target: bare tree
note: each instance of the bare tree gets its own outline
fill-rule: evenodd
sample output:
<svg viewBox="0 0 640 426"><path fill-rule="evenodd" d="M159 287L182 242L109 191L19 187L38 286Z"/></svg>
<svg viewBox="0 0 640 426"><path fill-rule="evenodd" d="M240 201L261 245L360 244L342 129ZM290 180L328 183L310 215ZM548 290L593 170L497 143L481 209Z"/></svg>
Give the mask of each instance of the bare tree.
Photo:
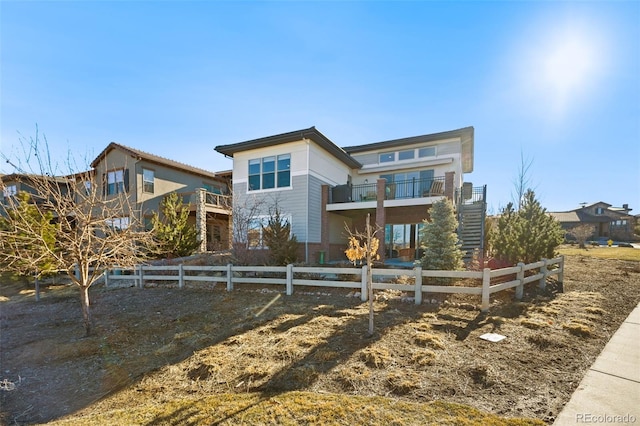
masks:
<svg viewBox="0 0 640 426"><path fill-rule="evenodd" d="M260 232L261 226L259 219L264 213L265 201L254 197L248 196L234 198L232 210L232 252L234 260L242 264L249 264L253 253L251 249L252 245L255 244L256 232Z"/></svg>
<svg viewBox="0 0 640 426"><path fill-rule="evenodd" d="M593 235L595 231L595 227L593 225L584 224L573 227L566 233L575 238L578 243L580 248L586 248L586 243L587 239Z"/></svg>
<svg viewBox="0 0 640 426"><path fill-rule="evenodd" d="M18 178L29 188L31 203L38 208L41 215L51 215L54 226L54 244L47 244L47 236L32 226L33 220L20 212L26 211L17 207L18 197L5 196L4 214L7 224L0 231L0 263L9 270L20 272L19 265L30 264L35 268L45 255L53 264L54 269L64 272L80 290L82 313L86 334L90 335L92 323L90 308L89 289L101 276L104 270L115 265L129 267L139 263L145 256L145 248L151 243L151 233L144 230L140 214L129 201L126 193L104 196L91 170L74 173L75 162L70 154L66 161L67 173L60 173L60 168L52 161L46 135L41 139L36 131L36 138L20 138L24 155L14 160L1 153L2 158L14 166ZM6 190L3 181L0 189Z"/></svg>
<svg viewBox="0 0 640 426"><path fill-rule="evenodd" d="M375 236L382 228L376 224L375 226L370 225L370 214L366 215L365 231L360 232L356 230L352 231L345 225L346 230L349 236L349 246L345 251L347 258L356 265L359 262L367 265L367 289L369 305L369 323L368 336L373 336L374 330L374 311L373 304L374 298L372 282L372 275L373 261L379 259L378 251L379 245L379 239Z"/></svg>
<svg viewBox="0 0 640 426"><path fill-rule="evenodd" d="M513 203L519 211L523 204L525 193L530 189L535 190L531 185L531 178L530 174L533 163L533 159L529 157L525 157L523 152L521 150L520 157L520 162L516 176L513 181L514 191L512 194Z"/></svg>

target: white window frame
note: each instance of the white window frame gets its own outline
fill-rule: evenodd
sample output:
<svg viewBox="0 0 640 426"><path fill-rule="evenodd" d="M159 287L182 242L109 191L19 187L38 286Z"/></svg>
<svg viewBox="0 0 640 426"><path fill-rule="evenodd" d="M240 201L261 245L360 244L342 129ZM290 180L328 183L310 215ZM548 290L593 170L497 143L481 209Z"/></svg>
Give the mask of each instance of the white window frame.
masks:
<svg viewBox="0 0 640 426"><path fill-rule="evenodd" d="M248 160L247 188L247 192L264 191L286 188L291 188L292 184L291 175L291 153L286 153L284 154L274 155ZM265 189L265 175L273 175L273 185ZM283 173L288 173L288 178L286 184L280 184L280 178ZM251 177L258 177L257 188L251 188ZM252 164L254 166L259 165L259 173L252 173L250 172ZM273 163L273 170L265 171L263 165ZM288 167L280 169L280 161L287 161Z"/></svg>
<svg viewBox="0 0 640 426"><path fill-rule="evenodd" d="M113 170L106 172L106 182L107 188L106 195L114 195L125 192L125 181L124 183L125 168ZM111 189L113 184L113 192Z"/></svg>
<svg viewBox="0 0 640 426"><path fill-rule="evenodd" d="M154 194L155 170L147 168L142 168L142 187L143 193L145 193ZM150 172L151 174L151 180L149 181L145 175L145 172ZM150 190L147 190L147 185L150 185Z"/></svg>
<svg viewBox="0 0 640 426"><path fill-rule="evenodd" d="M116 217L104 220L108 226L114 230L119 231L129 228L130 224L130 217L126 216L122 216L124 217Z"/></svg>

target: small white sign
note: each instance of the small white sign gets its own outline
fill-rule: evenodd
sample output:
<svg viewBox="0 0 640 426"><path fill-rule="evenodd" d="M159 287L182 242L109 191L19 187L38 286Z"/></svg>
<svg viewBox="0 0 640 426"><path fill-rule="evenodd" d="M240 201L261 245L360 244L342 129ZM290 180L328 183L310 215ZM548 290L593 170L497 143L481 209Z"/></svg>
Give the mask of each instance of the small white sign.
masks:
<svg viewBox="0 0 640 426"><path fill-rule="evenodd" d="M486 333L482 335L481 334L480 338L491 342L498 342L506 338L507 337L496 333Z"/></svg>

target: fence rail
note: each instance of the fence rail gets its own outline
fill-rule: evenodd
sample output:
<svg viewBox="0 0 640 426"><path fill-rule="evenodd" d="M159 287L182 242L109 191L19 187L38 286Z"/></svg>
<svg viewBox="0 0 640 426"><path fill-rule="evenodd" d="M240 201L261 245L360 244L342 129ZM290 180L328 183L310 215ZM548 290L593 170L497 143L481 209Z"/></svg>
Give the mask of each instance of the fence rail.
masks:
<svg viewBox="0 0 640 426"><path fill-rule="evenodd" d="M340 288L360 290L362 302L367 300L367 266L342 268L324 267L300 267L291 265L279 267L265 266L235 266L231 264L223 266L186 266L181 264L173 266L154 266L140 265L130 269L116 268L105 271L105 286L110 286L121 280L134 280L137 286L143 288L147 282L164 282L177 284L179 288L183 288L186 282L226 283L226 291L232 291L236 285L255 284L283 286L286 295L293 295L295 287L307 286ZM546 259L526 265L521 263L516 266L494 270L487 268L480 271L452 271L422 270L421 266L413 269L394 269L372 268L373 280L372 285L374 290L393 289L405 292L413 292L415 303L420 304L425 293L465 294L481 296L481 311L489 310L491 294L515 287L515 298L519 300L523 297L524 285L535 281L541 289L545 289L547 278L556 275L558 282L563 282L564 268L564 256L553 259ZM464 280L464 285L439 285L431 283L431 279L451 279ZM394 283L401 277L403 282L412 282L412 284L402 284Z"/></svg>

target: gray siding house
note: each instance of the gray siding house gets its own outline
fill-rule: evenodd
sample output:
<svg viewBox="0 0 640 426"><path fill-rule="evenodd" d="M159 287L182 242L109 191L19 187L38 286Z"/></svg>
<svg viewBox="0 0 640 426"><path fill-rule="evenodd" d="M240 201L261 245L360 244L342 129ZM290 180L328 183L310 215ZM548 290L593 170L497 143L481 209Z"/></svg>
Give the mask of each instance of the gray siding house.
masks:
<svg viewBox="0 0 640 426"><path fill-rule="evenodd" d="M300 245L301 258L310 263L320 260L345 260L344 250L347 244L346 225L351 229L362 229L368 213L382 229L380 254L382 259L397 258L412 260L420 256L419 235L423 220L429 217L429 208L436 201L446 197L456 204L462 231L466 227L468 232L469 250L480 249L482 226L477 225L475 215L469 214L466 221L464 213L478 208L484 220L484 189L474 191L472 184L464 182L464 175L473 171L474 128L470 127L446 132L340 148L315 128L311 128L215 147L217 152L233 158L233 212L247 218L249 230L245 237L238 232L236 239L247 238L246 243L255 250L262 248L261 228L276 207L289 222Z"/></svg>

